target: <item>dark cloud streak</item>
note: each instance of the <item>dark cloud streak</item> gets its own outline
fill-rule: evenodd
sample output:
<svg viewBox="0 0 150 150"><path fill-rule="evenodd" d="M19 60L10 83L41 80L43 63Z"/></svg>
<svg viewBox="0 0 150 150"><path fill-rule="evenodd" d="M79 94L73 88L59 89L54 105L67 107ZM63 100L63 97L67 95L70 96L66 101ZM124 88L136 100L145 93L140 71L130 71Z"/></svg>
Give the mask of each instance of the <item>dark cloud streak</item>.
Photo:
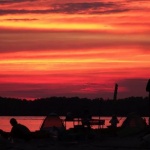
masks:
<svg viewBox="0 0 150 150"><path fill-rule="evenodd" d="M31 2L36 0L0 0L0 4L6 4L19 3L30 1L28 2L32 1Z"/></svg>
<svg viewBox="0 0 150 150"><path fill-rule="evenodd" d="M125 9L123 5L115 3L109 2L94 2L92 3L74 3L56 4L52 4L51 6L52 8L44 10L38 10L40 9L35 10L19 9L6 9L8 10L1 9L0 11L0 15L13 14L19 14L36 13L40 14L55 13L73 14L99 14L112 13L116 13L121 12L128 11L130 10L126 8Z"/></svg>
<svg viewBox="0 0 150 150"><path fill-rule="evenodd" d="M20 19L21 18L17 19L19 18L16 18L12 19L3 19L3 21L17 21L15 22L20 21L33 21L40 20L35 18L30 19L26 18Z"/></svg>
<svg viewBox="0 0 150 150"><path fill-rule="evenodd" d="M95 2L91 3L67 3L62 6L63 5L58 4L52 5L54 6L54 10L58 11L56 12L60 12L75 14L73 13L83 14L85 13L90 14L94 14L109 13L113 13L111 12L115 13L120 12L127 11L129 10L125 8L121 8L118 4L110 2L105 3L103 2Z"/></svg>

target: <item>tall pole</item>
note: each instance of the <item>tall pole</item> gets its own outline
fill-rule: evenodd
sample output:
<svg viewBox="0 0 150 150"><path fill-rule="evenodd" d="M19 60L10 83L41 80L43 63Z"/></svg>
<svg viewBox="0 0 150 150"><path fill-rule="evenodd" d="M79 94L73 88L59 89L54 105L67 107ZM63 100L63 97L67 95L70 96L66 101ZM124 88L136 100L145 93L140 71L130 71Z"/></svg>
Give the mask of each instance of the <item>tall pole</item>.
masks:
<svg viewBox="0 0 150 150"><path fill-rule="evenodd" d="M150 79L149 79L146 87L146 91L149 92L149 127L150 125Z"/></svg>
<svg viewBox="0 0 150 150"><path fill-rule="evenodd" d="M114 102L113 113L116 114L116 108L117 110L116 105L116 103L118 90L118 84L115 84L114 94L113 101L114 101L113 104Z"/></svg>
<svg viewBox="0 0 150 150"><path fill-rule="evenodd" d="M117 100L117 96L118 88L118 84L115 84L114 96L113 100Z"/></svg>
<svg viewBox="0 0 150 150"><path fill-rule="evenodd" d="M150 90L149 92L149 127L150 125Z"/></svg>

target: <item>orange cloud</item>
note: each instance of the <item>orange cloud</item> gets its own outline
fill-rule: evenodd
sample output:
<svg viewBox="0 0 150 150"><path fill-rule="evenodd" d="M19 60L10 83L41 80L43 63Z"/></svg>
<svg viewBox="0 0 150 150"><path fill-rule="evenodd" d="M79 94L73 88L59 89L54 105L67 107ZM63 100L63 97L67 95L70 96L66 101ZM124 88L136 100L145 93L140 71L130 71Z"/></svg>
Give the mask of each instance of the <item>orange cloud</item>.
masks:
<svg viewBox="0 0 150 150"><path fill-rule="evenodd" d="M24 0L19 1L11 0L0 2L0 33L0 68L1 72L0 79L0 96L30 97L57 96L77 96L94 98L95 97L112 97L114 83L118 83L120 88L120 97L130 96L133 94L145 96L147 94L143 91L138 93L133 87L140 83L143 89L150 72L150 54L149 21L149 9L150 5L149 1L133 1L123 0L122 2L109 0L103 1L97 0L93 2L92 0L88 1L83 0L81 1L67 0L63 1L47 0L45 1L41 0L37 1L31 0L26 1ZM133 84L132 89L131 84Z"/></svg>

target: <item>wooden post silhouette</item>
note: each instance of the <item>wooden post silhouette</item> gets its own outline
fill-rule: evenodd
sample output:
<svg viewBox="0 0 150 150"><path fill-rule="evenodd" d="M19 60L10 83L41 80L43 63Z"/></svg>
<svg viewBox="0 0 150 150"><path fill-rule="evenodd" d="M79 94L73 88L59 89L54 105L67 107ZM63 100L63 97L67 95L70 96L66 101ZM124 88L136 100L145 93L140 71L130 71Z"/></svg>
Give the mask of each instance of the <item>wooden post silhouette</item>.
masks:
<svg viewBox="0 0 150 150"><path fill-rule="evenodd" d="M149 79L146 87L146 91L149 92L149 127L150 125L150 79Z"/></svg>
<svg viewBox="0 0 150 150"><path fill-rule="evenodd" d="M114 96L113 100L117 100L117 96L118 88L118 84L115 84Z"/></svg>
<svg viewBox="0 0 150 150"><path fill-rule="evenodd" d="M113 107L113 113L116 114L117 112L116 102L117 98L118 88L118 84L115 84L114 94L113 101L114 101L113 104L114 102Z"/></svg>

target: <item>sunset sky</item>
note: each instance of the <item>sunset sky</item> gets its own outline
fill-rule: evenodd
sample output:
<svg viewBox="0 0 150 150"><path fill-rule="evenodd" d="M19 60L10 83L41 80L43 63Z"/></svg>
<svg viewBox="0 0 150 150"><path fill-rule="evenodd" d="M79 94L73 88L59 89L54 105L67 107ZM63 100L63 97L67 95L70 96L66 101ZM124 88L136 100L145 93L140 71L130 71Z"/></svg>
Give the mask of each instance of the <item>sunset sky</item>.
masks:
<svg viewBox="0 0 150 150"><path fill-rule="evenodd" d="M114 90L115 83L119 84L118 94L118 98L123 98L133 96L141 96L145 97L149 94L145 91L147 82L150 77L150 0L0 0L0 96L5 97L10 97L31 99L55 96L63 96L70 97L74 96L90 98L97 98L112 99Z"/></svg>

